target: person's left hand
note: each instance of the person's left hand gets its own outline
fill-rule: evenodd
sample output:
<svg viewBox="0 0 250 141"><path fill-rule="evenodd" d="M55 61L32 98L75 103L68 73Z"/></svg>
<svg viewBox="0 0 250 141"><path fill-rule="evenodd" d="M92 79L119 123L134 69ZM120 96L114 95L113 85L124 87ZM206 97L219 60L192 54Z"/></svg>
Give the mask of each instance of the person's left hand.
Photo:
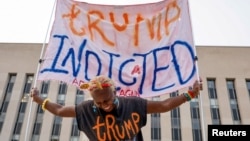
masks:
<svg viewBox="0 0 250 141"><path fill-rule="evenodd" d="M39 92L37 88L32 88L30 92L30 97L32 97L32 100L37 103L40 104L42 104L43 100L39 95Z"/></svg>
<svg viewBox="0 0 250 141"><path fill-rule="evenodd" d="M195 81L194 83L191 91L193 92L195 96L199 95L200 90L203 90L202 80L200 77L200 79Z"/></svg>

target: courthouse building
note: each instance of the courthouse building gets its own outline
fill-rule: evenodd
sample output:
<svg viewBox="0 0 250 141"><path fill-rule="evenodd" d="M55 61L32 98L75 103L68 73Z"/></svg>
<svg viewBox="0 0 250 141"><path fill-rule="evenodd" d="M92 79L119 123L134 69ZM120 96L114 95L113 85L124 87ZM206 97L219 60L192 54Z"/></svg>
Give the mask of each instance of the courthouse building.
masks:
<svg viewBox="0 0 250 141"><path fill-rule="evenodd" d="M197 46L196 50L198 58L198 70L203 82L203 90L200 97L192 100L169 112L158 114L148 114L147 125L142 129L145 141L203 141L207 135L208 125L215 124L230 124L239 125L250 124L250 47L230 46ZM42 97L49 97L50 100L64 105L73 105L89 98L89 94L85 94L74 86L66 85L65 83L57 81L49 81L39 82L35 81L37 72L42 44L26 43L0 43L0 141L88 141L83 133L78 131L75 118L61 118L53 115L47 111L43 112L40 106L32 102L28 95L32 86L38 87ZM153 98L155 100L159 100L175 96L182 93L182 90Z"/></svg>

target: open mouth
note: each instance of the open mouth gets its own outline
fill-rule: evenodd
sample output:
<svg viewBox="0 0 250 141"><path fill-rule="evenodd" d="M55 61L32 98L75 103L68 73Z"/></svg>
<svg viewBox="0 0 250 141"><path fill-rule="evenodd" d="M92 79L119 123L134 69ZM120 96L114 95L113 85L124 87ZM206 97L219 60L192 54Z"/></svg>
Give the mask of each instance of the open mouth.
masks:
<svg viewBox="0 0 250 141"><path fill-rule="evenodd" d="M104 106L103 110L108 111L110 111L112 109L112 105L110 105L105 107Z"/></svg>

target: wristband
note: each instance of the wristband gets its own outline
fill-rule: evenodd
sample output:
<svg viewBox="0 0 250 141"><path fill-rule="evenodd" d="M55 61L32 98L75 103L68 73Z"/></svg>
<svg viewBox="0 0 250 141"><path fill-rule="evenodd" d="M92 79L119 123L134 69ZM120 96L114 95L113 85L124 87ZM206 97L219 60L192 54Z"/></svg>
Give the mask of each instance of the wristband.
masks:
<svg viewBox="0 0 250 141"><path fill-rule="evenodd" d="M47 97L43 102L42 105L42 110L45 111L46 111L46 108L45 107L46 103L50 101Z"/></svg>
<svg viewBox="0 0 250 141"><path fill-rule="evenodd" d="M183 93L183 94L188 102L189 101L192 99L191 96L187 93Z"/></svg>
<svg viewBox="0 0 250 141"><path fill-rule="evenodd" d="M189 89L188 93L192 99L193 97L194 99L195 95L194 92L190 90Z"/></svg>

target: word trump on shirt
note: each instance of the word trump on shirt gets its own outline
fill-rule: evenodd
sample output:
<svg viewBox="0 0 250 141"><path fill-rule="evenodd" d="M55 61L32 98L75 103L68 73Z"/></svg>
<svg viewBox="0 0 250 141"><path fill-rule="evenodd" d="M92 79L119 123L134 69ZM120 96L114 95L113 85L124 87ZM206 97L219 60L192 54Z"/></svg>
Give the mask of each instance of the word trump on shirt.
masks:
<svg viewBox="0 0 250 141"><path fill-rule="evenodd" d="M138 113L131 113L131 118L130 118L119 123L116 122L116 118L112 115L109 114L105 116L105 119L102 119L102 116L98 116L96 120L96 125L92 128L96 133L98 140L112 140L113 138L117 140L128 138L130 139L131 138L139 132L139 128L138 124L140 120L140 117ZM103 132L104 131L106 132Z"/></svg>

